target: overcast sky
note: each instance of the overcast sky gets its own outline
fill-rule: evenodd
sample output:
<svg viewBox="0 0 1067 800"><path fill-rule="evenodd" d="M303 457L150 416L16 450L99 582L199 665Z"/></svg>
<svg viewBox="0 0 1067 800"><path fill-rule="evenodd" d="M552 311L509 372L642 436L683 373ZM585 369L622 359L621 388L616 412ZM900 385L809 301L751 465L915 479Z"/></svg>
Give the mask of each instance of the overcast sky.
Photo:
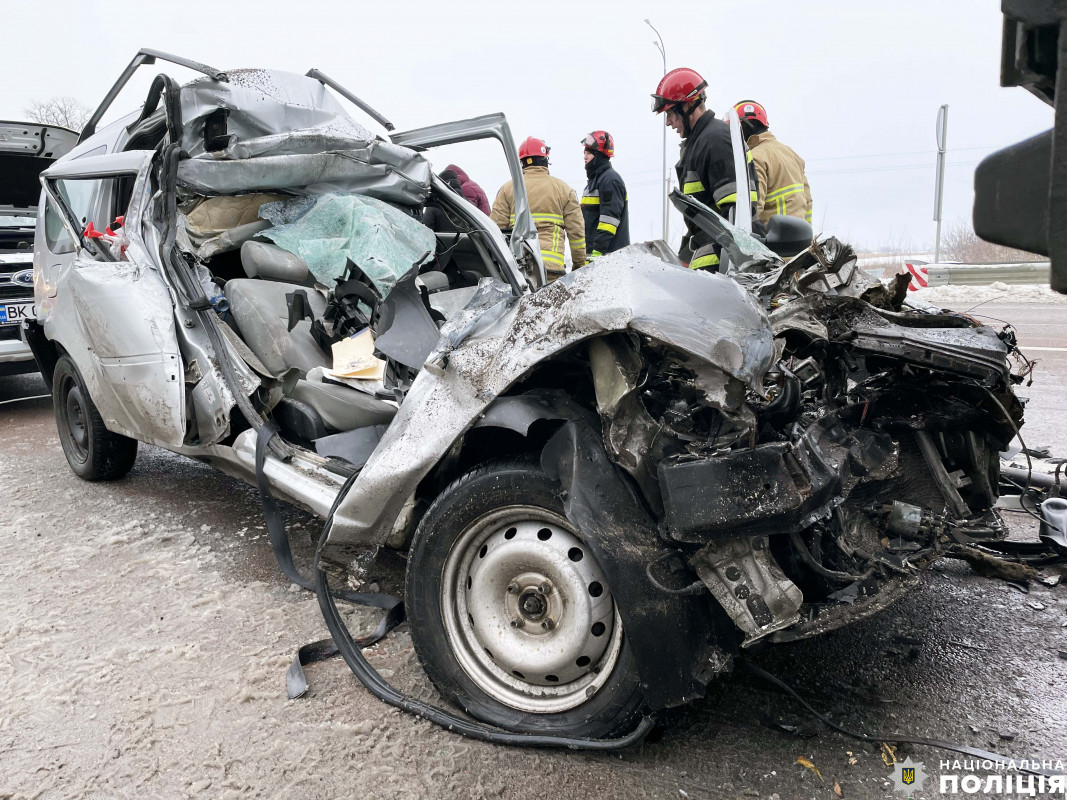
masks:
<svg viewBox="0 0 1067 800"><path fill-rule="evenodd" d="M739 99L753 98L767 106L772 131L807 160L816 228L871 250L886 244L922 249L933 244L934 124L938 106L949 103L949 152L944 216L947 224L970 218L974 165L989 152L1052 127L1052 110L1023 90L999 87L1001 17L998 0L944 0L879 4L849 0L726 0L579 3L544 0L534 3L466 2L345 2L257 0L153 2L121 6L113 2L53 0L48 3L5 3L5 54L7 76L0 94L0 118L21 119L30 100L67 94L94 108L140 46L174 52L221 68L261 66L303 72L314 65L344 84L403 129L503 110L518 141L533 133L553 147L551 170L581 193L585 180L579 140L589 130L605 128L616 137L615 165L629 186L632 239L659 237L661 230L662 117L650 114L650 95L662 74L662 60L644 20L647 16L664 37L668 68L692 66L709 81L709 106L718 113ZM462 145L432 159L438 171L454 158L482 184L491 200L507 174L492 146ZM141 83L120 97L117 107L128 111L140 103L153 73L149 66ZM678 137L667 130L668 161L676 162ZM676 239L680 221L673 218L671 239Z"/></svg>

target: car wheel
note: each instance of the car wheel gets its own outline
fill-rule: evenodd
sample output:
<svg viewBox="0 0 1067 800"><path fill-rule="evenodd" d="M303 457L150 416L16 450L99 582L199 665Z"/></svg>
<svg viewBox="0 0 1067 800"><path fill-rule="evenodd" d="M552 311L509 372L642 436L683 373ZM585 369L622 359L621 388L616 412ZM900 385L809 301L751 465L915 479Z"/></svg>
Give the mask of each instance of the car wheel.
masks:
<svg viewBox="0 0 1067 800"><path fill-rule="evenodd" d="M77 367L67 354L58 359L53 377L53 402L60 442L71 469L81 478L90 481L114 480L127 474L135 463L138 441L107 430L100 415L92 401Z"/></svg>
<svg viewBox="0 0 1067 800"><path fill-rule="evenodd" d="M636 727L644 705L636 668L608 582L597 560L564 515L560 485L544 474L536 463L510 460L484 465L453 482L433 503L414 534L406 575L406 606L415 652L439 692L478 719L511 731L598 738L621 736Z"/></svg>

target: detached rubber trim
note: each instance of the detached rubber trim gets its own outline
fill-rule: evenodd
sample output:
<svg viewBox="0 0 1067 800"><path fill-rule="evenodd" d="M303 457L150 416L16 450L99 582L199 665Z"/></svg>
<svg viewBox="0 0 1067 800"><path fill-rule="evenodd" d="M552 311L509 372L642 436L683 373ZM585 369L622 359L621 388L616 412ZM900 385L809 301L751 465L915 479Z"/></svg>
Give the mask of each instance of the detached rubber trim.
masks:
<svg viewBox="0 0 1067 800"><path fill-rule="evenodd" d="M279 430L272 421L261 426L257 432L256 455L256 476L272 551L282 573L295 584L311 591L316 591L315 583L300 574L293 561L288 534L279 508L263 470L268 446ZM380 641L405 618L404 607L399 598L383 593L366 593L339 591L336 596L349 602L383 609L385 613L372 633L353 641L356 647L368 647ZM309 664L324 660L338 654L338 649L332 640L321 640L300 647L286 674L286 687L288 699L295 699L306 693L309 688L303 668ZM345 483L328 513L331 519L341 499L355 479L354 475Z"/></svg>
<svg viewBox="0 0 1067 800"><path fill-rule="evenodd" d="M560 748L600 751L617 751L635 746L645 738L654 726L652 718L644 717L632 733L617 739L585 739L546 735L510 733L484 724L474 722L444 710L405 696L388 684L369 663L342 621L329 586L327 574L319 568L316 560L316 585L319 604L328 629L340 653L354 674L372 694L389 705L429 721L452 732L473 739L495 744L525 747ZM319 544L320 548L326 541L333 515L325 527Z"/></svg>
<svg viewBox="0 0 1067 800"><path fill-rule="evenodd" d="M515 734L472 721L403 695L385 681L363 656L361 649L377 642L404 619L404 607L397 597L381 593L362 593L346 591L331 591L326 573L319 566L319 553L327 540L336 510L353 485L358 473L350 477L338 492L330 510L316 549L314 585L301 575L293 563L288 534L278 506L263 470L268 446L279 430L273 423L265 423L257 432L256 475L272 550L283 574L296 585L314 590L332 640L323 640L302 646L286 674L287 695L291 700L302 695L309 689L302 669L305 665L329 658L339 653L362 684L374 695L389 705L429 721L450 731L476 740L512 746L614 751L630 748L641 742L655 726L652 718L644 717L632 733L617 739L586 739L547 735ZM340 616L334 599L340 599L354 604L385 609L385 613L372 634L354 640Z"/></svg>

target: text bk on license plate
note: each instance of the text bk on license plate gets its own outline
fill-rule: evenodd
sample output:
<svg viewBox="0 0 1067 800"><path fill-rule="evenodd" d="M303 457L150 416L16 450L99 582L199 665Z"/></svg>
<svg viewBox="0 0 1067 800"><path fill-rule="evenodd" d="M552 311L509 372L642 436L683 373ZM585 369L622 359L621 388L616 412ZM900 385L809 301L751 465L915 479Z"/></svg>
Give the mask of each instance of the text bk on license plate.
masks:
<svg viewBox="0 0 1067 800"><path fill-rule="evenodd" d="M25 320L37 319L36 310L32 301L10 301L6 302L0 301L0 325L17 324Z"/></svg>

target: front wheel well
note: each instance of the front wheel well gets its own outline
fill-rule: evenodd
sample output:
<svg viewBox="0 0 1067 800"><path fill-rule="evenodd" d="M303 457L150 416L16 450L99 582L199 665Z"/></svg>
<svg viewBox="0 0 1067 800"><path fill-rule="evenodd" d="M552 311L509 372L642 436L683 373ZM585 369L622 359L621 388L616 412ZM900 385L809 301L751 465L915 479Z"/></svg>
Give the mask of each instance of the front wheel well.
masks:
<svg viewBox="0 0 1067 800"><path fill-rule="evenodd" d="M416 490L414 512L407 515L400 528L394 530L388 541L390 547L406 550L420 520L436 497L457 478L482 464L499 459L536 456L559 427L576 414L597 414L593 376L588 357L588 342L582 342L540 364L496 399L482 416L488 415L501 400L535 394L547 397L543 412L523 432L492 424L476 425L465 432L422 480Z"/></svg>
<svg viewBox="0 0 1067 800"><path fill-rule="evenodd" d="M50 339L45 335L43 326L39 322L33 321L24 324L24 335L49 391L52 392L53 378L56 366L61 357L67 355L67 351L59 344Z"/></svg>

